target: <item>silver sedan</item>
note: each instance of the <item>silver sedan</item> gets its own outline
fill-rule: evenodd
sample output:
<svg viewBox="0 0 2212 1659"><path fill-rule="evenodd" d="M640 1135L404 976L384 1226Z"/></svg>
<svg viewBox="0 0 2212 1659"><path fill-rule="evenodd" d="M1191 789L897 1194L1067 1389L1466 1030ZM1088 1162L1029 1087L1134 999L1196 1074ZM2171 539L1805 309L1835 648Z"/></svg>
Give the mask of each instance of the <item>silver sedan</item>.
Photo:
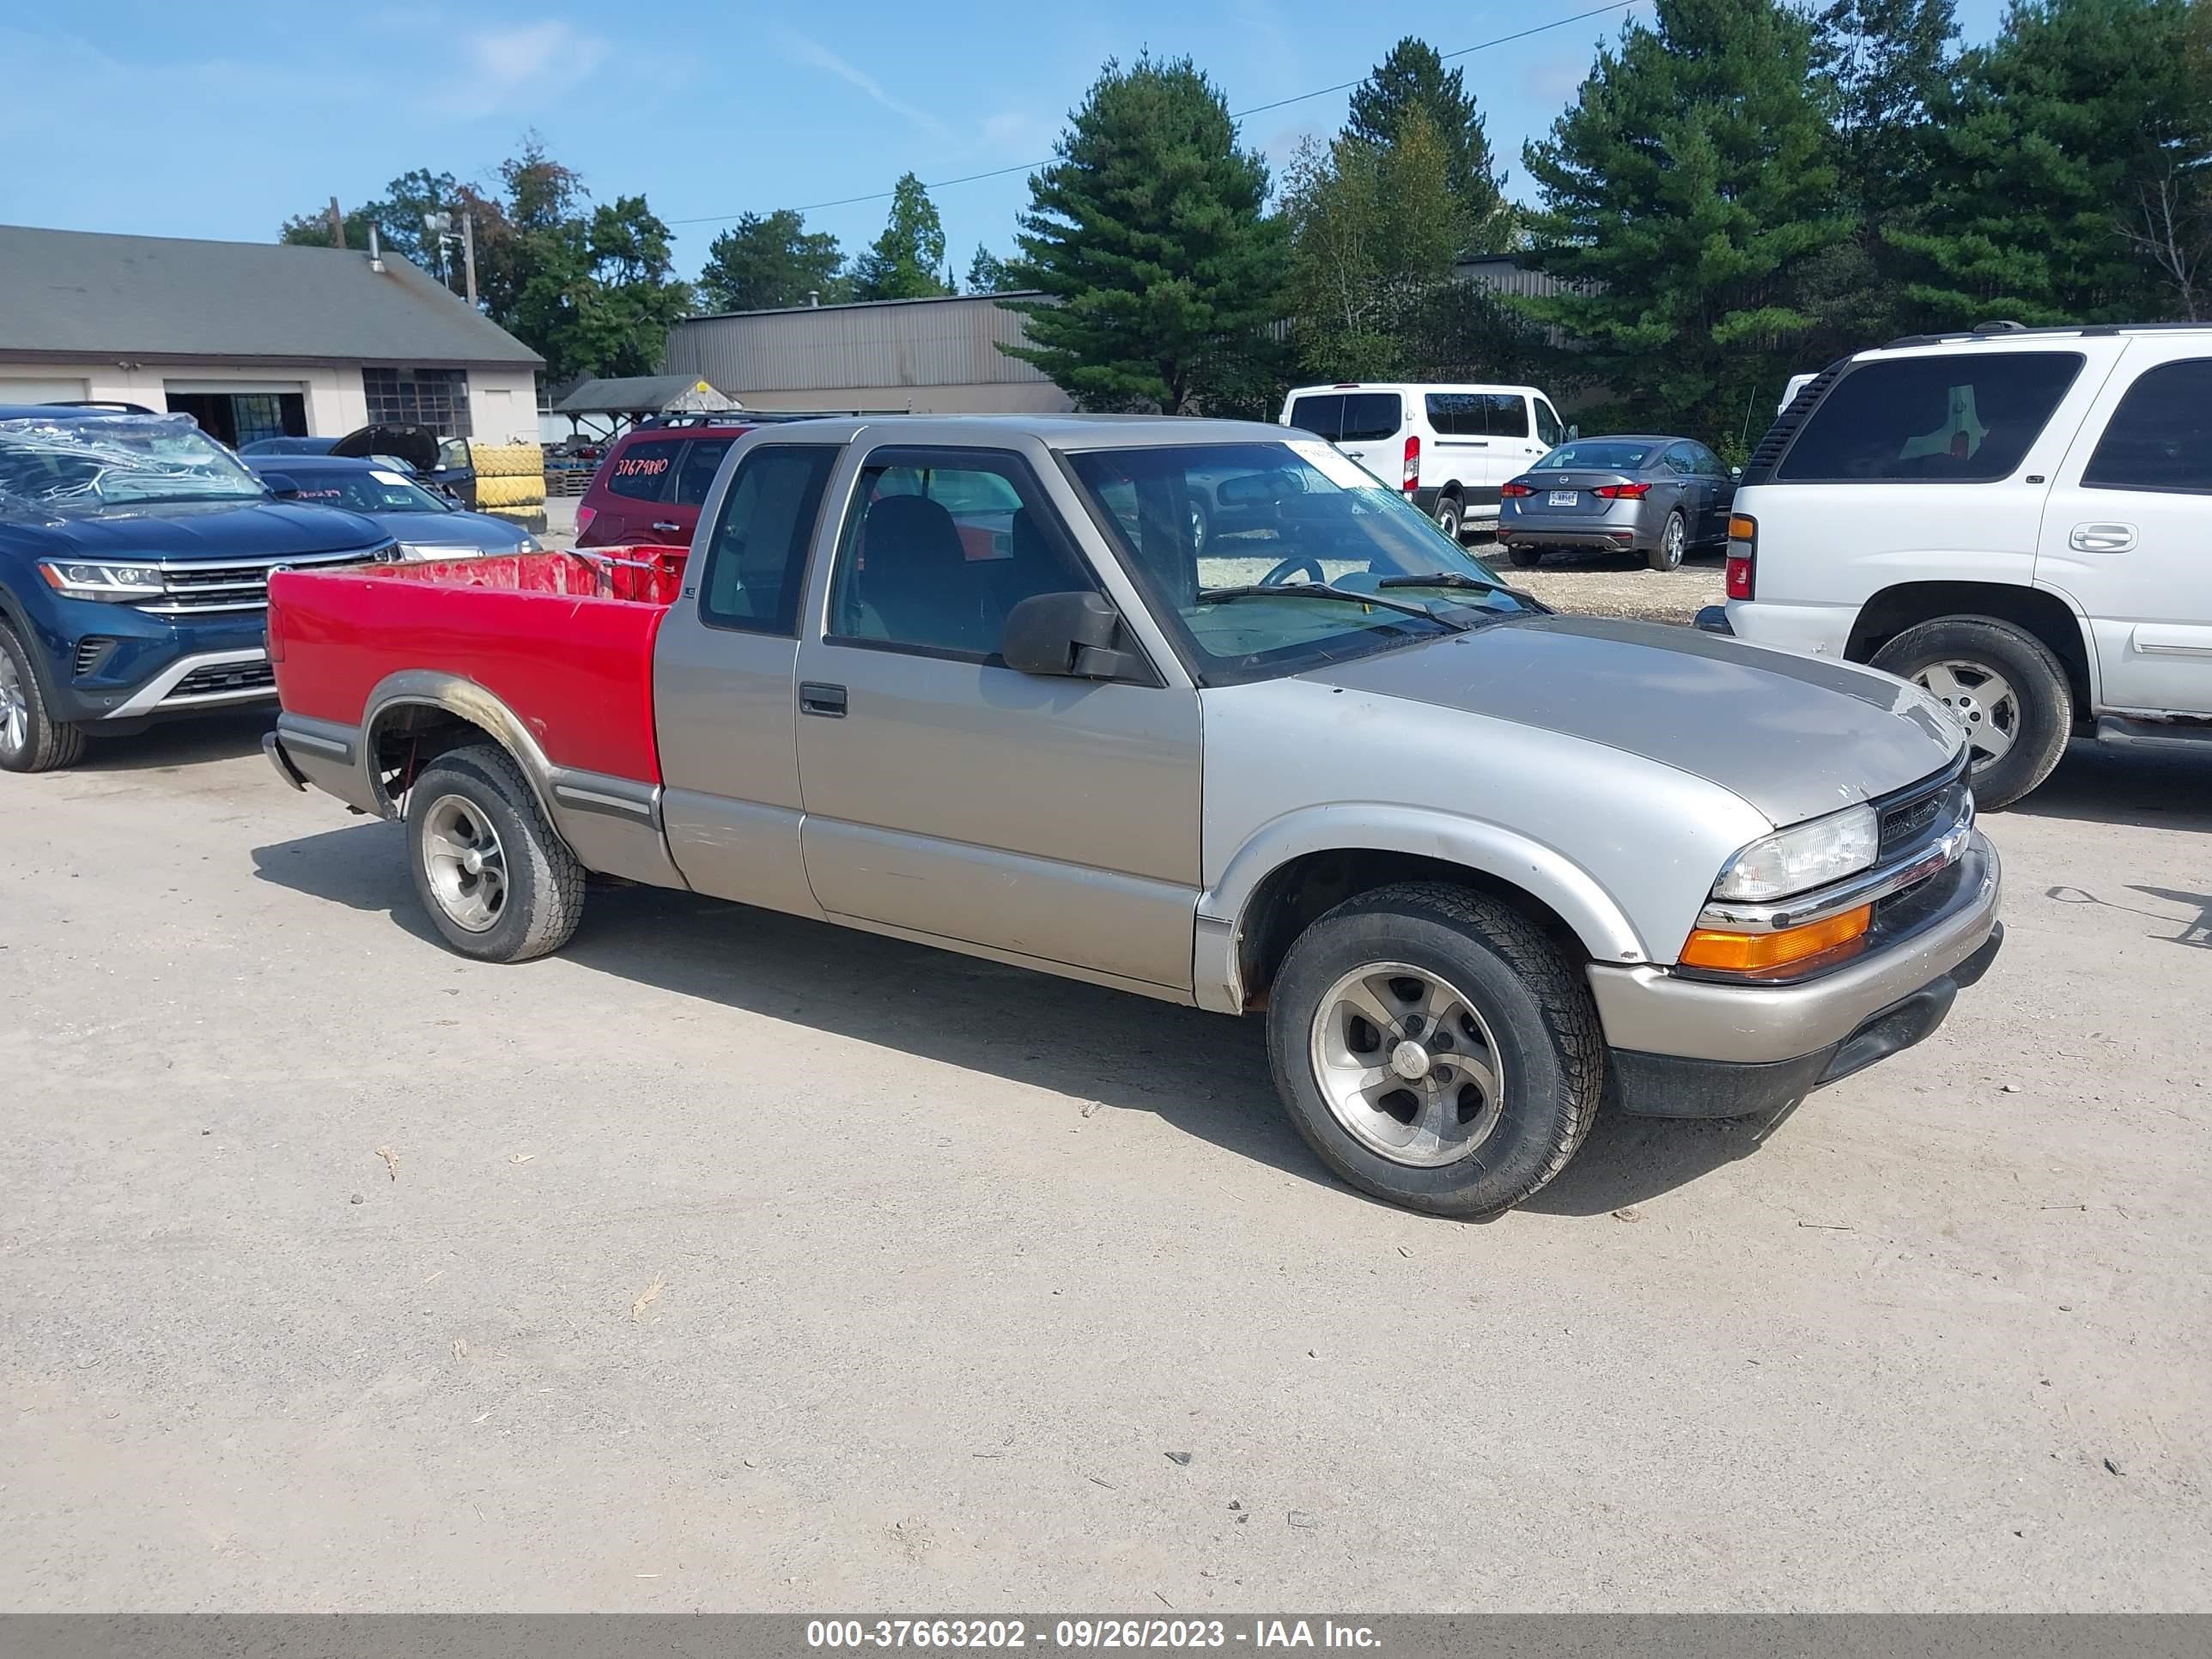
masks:
<svg viewBox="0 0 2212 1659"><path fill-rule="evenodd" d="M1570 440L1502 488L1498 537L1515 567L1533 567L1550 550L1638 552L1656 571L1677 568L1688 550L1725 544L1736 476L1707 447L1691 440L1650 434Z"/></svg>

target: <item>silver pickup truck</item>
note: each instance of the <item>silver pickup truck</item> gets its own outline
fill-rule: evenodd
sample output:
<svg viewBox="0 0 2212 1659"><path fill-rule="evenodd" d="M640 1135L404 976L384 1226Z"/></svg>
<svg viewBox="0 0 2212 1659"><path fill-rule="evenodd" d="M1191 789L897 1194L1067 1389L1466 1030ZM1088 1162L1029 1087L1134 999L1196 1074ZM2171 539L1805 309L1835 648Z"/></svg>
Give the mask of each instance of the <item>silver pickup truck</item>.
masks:
<svg viewBox="0 0 2212 1659"><path fill-rule="evenodd" d="M280 775L408 825L413 881L443 938L469 957L515 962L559 948L579 921L587 871L699 891L1266 1021L1275 1083L1297 1129L1328 1166L1364 1191L1440 1215L1488 1216L1528 1199L1567 1164L1607 1097L1631 1113L1726 1116L1771 1111L1928 1036L1997 952L1998 860L1974 824L1962 731L1936 700L1887 674L1655 626L1562 617L1516 592L1328 443L1264 426L1159 418L893 418L787 422L746 435L726 455L693 545L276 577L270 642L285 711L268 747Z"/></svg>

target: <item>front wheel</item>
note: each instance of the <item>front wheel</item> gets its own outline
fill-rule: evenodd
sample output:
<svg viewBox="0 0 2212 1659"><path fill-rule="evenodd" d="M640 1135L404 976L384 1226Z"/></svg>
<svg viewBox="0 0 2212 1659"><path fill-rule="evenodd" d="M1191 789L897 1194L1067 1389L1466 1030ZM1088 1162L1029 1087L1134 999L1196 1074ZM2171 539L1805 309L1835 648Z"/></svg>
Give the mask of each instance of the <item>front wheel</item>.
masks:
<svg viewBox="0 0 2212 1659"><path fill-rule="evenodd" d="M505 751L487 743L451 750L432 761L416 779L409 793L407 818L410 870L418 896L445 941L459 954L486 962L518 963L548 954L566 943L580 919L586 872L551 829L516 765Z"/></svg>
<svg viewBox="0 0 2212 1659"><path fill-rule="evenodd" d="M1978 805L1996 810L2024 797L2046 778L2062 757L2075 715L2072 695L2063 667L2041 640L2014 624L1988 617L1948 617L1921 623L1891 639L1873 658L1873 665L1913 682L1942 701L1966 728L1971 753L1971 783Z"/></svg>
<svg viewBox="0 0 2212 1659"><path fill-rule="evenodd" d="M1548 1183L1578 1149L1596 1112L1603 1075L1602 1041L1589 993L1581 976L1540 932L1510 908L1454 885L1423 883L1393 885L1348 900L1315 921L1291 947L1269 995L1268 1041L1275 1084L1300 1134L1328 1167L1357 1188L1413 1209L1468 1219L1510 1210Z"/></svg>
<svg viewBox="0 0 2212 1659"><path fill-rule="evenodd" d="M10 626L0 622L0 769L20 773L35 773L69 768L82 758L88 740L82 726L53 718L30 660L28 648Z"/></svg>

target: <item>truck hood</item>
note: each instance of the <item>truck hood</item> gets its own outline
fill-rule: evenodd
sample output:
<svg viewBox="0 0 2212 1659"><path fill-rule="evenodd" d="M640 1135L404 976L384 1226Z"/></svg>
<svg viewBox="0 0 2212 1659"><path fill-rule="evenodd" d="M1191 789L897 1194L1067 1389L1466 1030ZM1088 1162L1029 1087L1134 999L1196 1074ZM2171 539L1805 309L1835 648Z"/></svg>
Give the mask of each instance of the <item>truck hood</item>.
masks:
<svg viewBox="0 0 2212 1659"><path fill-rule="evenodd" d="M1312 671L1300 678L1332 686L1466 711L1609 746L1698 775L1740 796L1779 827L1830 812L1917 781L1951 763L1963 743L1963 732L1938 702L1918 689L1875 670L1756 647L1691 630L1634 622L1552 616L1501 622L1412 647Z"/></svg>
<svg viewBox="0 0 2212 1659"><path fill-rule="evenodd" d="M153 504L9 520L3 528L9 541L29 544L38 556L51 557L208 560L279 557L339 552L386 544L393 537L363 516L339 509L291 501L262 501Z"/></svg>

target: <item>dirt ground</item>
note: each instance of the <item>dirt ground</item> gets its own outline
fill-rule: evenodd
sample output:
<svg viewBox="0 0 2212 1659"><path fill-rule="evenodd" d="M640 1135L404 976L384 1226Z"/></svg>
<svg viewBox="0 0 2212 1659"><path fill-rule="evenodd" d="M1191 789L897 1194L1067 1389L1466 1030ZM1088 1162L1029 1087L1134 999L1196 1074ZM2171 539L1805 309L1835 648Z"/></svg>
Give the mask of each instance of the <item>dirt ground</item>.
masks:
<svg viewBox="0 0 2212 1659"><path fill-rule="evenodd" d="M1690 554L1677 570L1664 573L1650 570L1641 556L1617 555L1588 557L1549 554L1540 566L1527 569L1513 568L1493 542L1475 542L1469 550L1490 562L1514 586L1565 612L1688 624L1700 608L1724 602L1723 554Z"/></svg>
<svg viewBox="0 0 2212 1659"><path fill-rule="evenodd" d="M434 944L407 885L397 830L282 787L258 753L258 721L231 719L98 748L82 771L0 784L0 1605L13 1609L2212 1609L2212 1146L2204 1030L2212 969L2212 769L2077 754L2026 807L1988 821L2008 862L2009 945L1935 1038L1761 1128L1605 1120L1564 1177L1526 1209L1486 1226L1432 1221L1363 1200L1316 1168L1275 1104L1254 1026L798 921L641 890L598 890L567 953L519 969L466 964Z"/></svg>

